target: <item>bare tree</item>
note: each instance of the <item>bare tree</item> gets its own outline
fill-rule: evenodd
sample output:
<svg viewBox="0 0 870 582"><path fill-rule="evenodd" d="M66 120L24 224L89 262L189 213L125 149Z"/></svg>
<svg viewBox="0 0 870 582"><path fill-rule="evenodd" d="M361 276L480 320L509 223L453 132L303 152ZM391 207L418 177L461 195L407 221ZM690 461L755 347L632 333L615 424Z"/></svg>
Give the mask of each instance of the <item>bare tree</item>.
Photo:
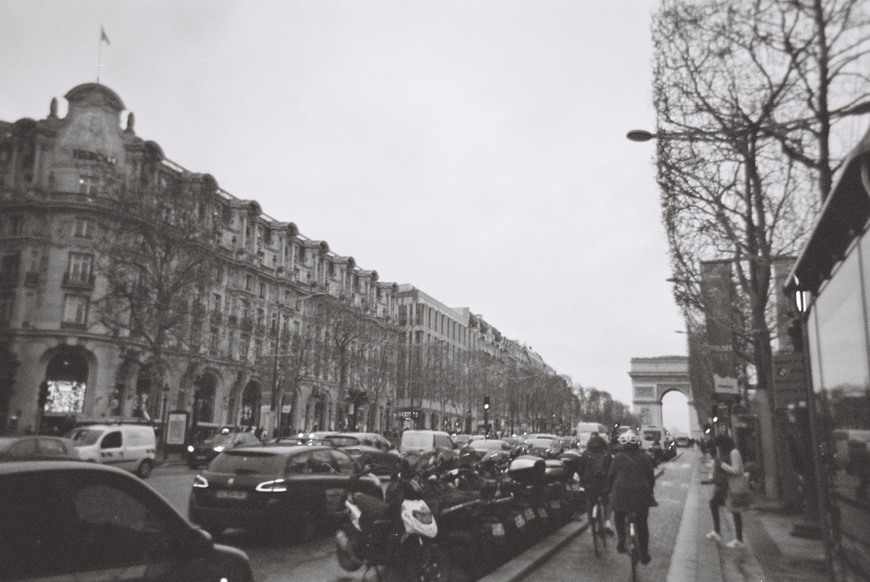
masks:
<svg viewBox="0 0 870 582"><path fill-rule="evenodd" d="M398 348L395 334L391 329L372 326L368 329L369 337L352 351L351 363L353 380L346 398L347 403L353 406L350 423L354 427L358 420L359 410L366 410L365 423L369 430L376 430L381 428L379 421L384 404L394 398L394 389L397 377L397 366Z"/></svg>
<svg viewBox="0 0 870 582"><path fill-rule="evenodd" d="M124 350L143 351L148 364L145 369L151 404L155 402L167 376L171 357L183 354L188 359L200 357L207 310L208 292L220 271L219 258L213 247L220 229L219 221L215 218L216 184L211 180L193 176L181 180L117 188L111 197L111 211L100 224L97 246L99 258L96 266L104 285L102 294L94 302L97 318Z"/></svg>
<svg viewBox="0 0 870 582"><path fill-rule="evenodd" d="M824 191L831 186L830 125L832 118L856 111L856 99L846 99L834 110L829 104L830 89L858 70L856 65L865 52L864 38L849 27L864 24L854 17L856 2L836 2L836 11L823 11L820 2L771 0L735 3L724 0L702 2L666 1L654 20L655 64L654 97L659 120L658 175L675 279L675 295L692 327L699 322L703 305L698 284L700 261L730 259L733 265L739 295L735 306L740 326L734 344L737 354L754 367L761 405L769 411L766 390L772 386L772 264L778 257L796 254L809 232L820 199L812 194L818 184ZM769 496L775 491L774 439L768 413L762 412L761 436Z"/></svg>
<svg viewBox="0 0 870 582"><path fill-rule="evenodd" d="M308 323L315 337L323 337L322 351L320 355L325 366L336 371L338 376L338 389L335 425L340 426L346 421L347 406L353 404L355 412L357 407L369 403L370 395L362 395L360 387L351 385L355 355L375 338L381 338L393 329L390 325L375 318L362 309L346 300L329 296L323 296L311 300L313 307Z"/></svg>

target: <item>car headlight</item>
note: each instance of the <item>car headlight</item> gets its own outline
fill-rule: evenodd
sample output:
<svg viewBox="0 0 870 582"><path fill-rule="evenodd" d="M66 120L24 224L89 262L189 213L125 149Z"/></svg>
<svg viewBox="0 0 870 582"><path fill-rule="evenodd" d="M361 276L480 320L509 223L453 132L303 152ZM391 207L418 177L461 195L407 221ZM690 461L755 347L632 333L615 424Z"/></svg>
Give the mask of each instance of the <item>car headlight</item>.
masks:
<svg viewBox="0 0 870 582"><path fill-rule="evenodd" d="M218 445L213 448L214 451L219 453L223 451L225 448L226 447L222 445Z"/></svg>
<svg viewBox="0 0 870 582"><path fill-rule="evenodd" d="M255 488L256 491L263 492L283 492L287 491L287 487L284 479L279 479L259 483Z"/></svg>
<svg viewBox="0 0 870 582"><path fill-rule="evenodd" d="M187 447L187 451L190 453L193 453L195 449L194 448L192 445L190 445Z"/></svg>
<svg viewBox="0 0 870 582"><path fill-rule="evenodd" d="M193 484L193 488L207 488L209 485L208 481L204 477L200 475L196 475Z"/></svg>

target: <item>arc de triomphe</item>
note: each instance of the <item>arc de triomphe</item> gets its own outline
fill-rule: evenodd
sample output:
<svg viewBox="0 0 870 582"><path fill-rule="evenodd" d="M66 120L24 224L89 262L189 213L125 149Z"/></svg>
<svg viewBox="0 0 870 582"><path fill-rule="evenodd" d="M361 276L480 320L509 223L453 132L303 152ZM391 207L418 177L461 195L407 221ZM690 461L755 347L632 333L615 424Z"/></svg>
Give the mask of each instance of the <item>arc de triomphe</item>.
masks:
<svg viewBox="0 0 870 582"><path fill-rule="evenodd" d="M698 439L703 435L699 424L689 377L688 356L661 356L648 358L632 358L629 375L632 381L633 391L632 411L640 417L642 424L662 425L662 398L667 392L678 391L687 396L691 437Z"/></svg>

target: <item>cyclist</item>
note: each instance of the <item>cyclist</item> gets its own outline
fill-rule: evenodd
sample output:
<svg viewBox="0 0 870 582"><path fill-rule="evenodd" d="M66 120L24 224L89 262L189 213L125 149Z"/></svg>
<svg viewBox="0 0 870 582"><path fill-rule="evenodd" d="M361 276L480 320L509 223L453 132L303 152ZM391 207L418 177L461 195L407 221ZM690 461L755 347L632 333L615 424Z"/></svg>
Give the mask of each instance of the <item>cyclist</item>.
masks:
<svg viewBox="0 0 870 582"><path fill-rule="evenodd" d="M611 505L616 523L617 541L617 552L626 553L626 518L630 512L634 512L640 553L639 559L644 565L651 561L649 553L649 533L647 520L655 483L654 470L649 457L641 451L639 438L633 431L627 430L619 436L620 451L615 455L607 477L607 489L611 494Z"/></svg>
<svg viewBox="0 0 870 582"><path fill-rule="evenodd" d="M607 442L597 434L593 434L588 440L586 450L582 453L577 471L581 484L586 491L587 501L587 509L590 522L592 518L592 507L600 497L606 519L605 528L605 533L612 535L613 531L609 516L606 491L608 473L612 460Z"/></svg>

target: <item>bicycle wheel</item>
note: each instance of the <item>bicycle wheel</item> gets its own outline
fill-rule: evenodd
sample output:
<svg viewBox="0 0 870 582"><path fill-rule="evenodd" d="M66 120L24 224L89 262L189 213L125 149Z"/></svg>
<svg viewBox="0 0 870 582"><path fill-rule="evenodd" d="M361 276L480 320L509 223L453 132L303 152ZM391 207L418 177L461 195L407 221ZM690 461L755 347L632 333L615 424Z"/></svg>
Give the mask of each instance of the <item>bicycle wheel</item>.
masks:
<svg viewBox="0 0 870 582"><path fill-rule="evenodd" d="M603 540L603 531L599 529L598 509L599 509L597 505L593 505L591 514L590 524L590 528L593 541L594 550L596 557L600 557L599 540Z"/></svg>
<svg viewBox="0 0 870 582"><path fill-rule="evenodd" d="M633 516L630 518L629 527L628 552L631 562L632 582L637 582L637 565L639 561L639 547L634 520Z"/></svg>

